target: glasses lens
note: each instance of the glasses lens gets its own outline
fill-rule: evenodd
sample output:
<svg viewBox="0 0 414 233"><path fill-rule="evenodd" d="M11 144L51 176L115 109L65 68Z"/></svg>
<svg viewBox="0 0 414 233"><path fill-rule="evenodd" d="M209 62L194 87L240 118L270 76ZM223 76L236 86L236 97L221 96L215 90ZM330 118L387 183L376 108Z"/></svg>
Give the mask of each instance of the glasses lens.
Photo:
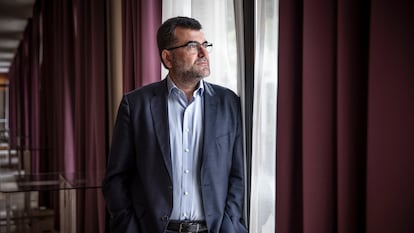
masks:
<svg viewBox="0 0 414 233"><path fill-rule="evenodd" d="M208 52L210 53L212 51L212 47L213 45L211 43L205 42L201 44L197 42L190 42L185 45L179 47L186 47L188 51L194 54L200 52L201 48L203 48ZM176 47L172 48L175 49L175 48ZM177 48L179 48L178 46Z"/></svg>
<svg viewBox="0 0 414 233"><path fill-rule="evenodd" d="M206 42L202 44L202 47L206 49L208 53L209 52L210 53L211 52L213 47L212 43L210 43Z"/></svg>
<svg viewBox="0 0 414 233"><path fill-rule="evenodd" d="M190 50L195 51L197 51L199 47L199 44L196 42L191 42L187 44L187 48Z"/></svg>

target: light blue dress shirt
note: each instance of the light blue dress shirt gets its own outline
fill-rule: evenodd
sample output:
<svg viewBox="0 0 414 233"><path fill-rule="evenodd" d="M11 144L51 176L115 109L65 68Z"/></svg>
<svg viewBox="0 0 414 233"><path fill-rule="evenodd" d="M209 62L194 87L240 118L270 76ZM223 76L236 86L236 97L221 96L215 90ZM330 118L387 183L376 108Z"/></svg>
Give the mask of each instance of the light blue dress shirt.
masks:
<svg viewBox="0 0 414 233"><path fill-rule="evenodd" d="M192 99L189 102L183 91L178 88L168 75L167 80L169 93L168 98L168 108L170 141L173 178L173 207L170 219L177 220L205 220L203 205L201 197L200 184L200 169L203 138L203 119L204 103L203 99L204 89L203 81L199 81L199 86L193 93Z"/></svg>

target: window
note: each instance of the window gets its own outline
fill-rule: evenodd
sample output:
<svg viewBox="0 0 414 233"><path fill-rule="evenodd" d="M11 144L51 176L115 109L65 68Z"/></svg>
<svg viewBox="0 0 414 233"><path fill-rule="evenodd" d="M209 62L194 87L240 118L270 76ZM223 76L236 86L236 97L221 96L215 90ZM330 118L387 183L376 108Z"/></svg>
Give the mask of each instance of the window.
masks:
<svg viewBox="0 0 414 233"><path fill-rule="evenodd" d="M251 182L249 225L250 232L261 233L275 232L276 188L276 117L277 79L278 12L278 0L255 0L255 38L255 46L253 112L252 142L247 141L246 143L252 143L252 157L250 178ZM175 0L171 1L163 1L163 21L173 16L187 16L196 18L201 22L207 40L213 44L213 50L210 55L211 61L211 75L205 80L230 88L243 98L253 98L245 96L242 89L244 81L244 75L239 72L244 70L244 60L238 56L243 56L244 51L238 51L237 46L243 45L242 38L236 38L244 34L238 30L243 22L236 22L235 11L239 17L242 2L238 2L234 0L214 0L210 1L192 0ZM166 75L167 71L163 69L162 78Z"/></svg>
<svg viewBox="0 0 414 233"><path fill-rule="evenodd" d="M206 81L218 84L229 88L237 93L238 85L237 64L237 50L233 1L231 0L214 0L210 1L192 0L176 0L172 1L163 1L163 21L169 18L177 16L186 16L195 18L199 20L203 27L203 31L207 40L213 44L213 48L210 54L210 64L211 72L210 76L205 79ZM166 77L167 70L163 68L162 77Z"/></svg>

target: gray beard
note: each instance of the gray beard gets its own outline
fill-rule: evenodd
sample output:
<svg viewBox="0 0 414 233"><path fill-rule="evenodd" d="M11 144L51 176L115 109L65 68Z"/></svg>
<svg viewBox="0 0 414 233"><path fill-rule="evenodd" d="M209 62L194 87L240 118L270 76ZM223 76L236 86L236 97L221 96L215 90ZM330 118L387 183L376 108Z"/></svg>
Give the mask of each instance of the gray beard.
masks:
<svg viewBox="0 0 414 233"><path fill-rule="evenodd" d="M200 80L208 76L209 75L203 75L198 72L197 72L193 70L187 70L185 71L179 71L176 73L177 77L179 77L183 79L184 80L189 80L187 81L196 80Z"/></svg>
<svg viewBox="0 0 414 233"><path fill-rule="evenodd" d="M205 72L201 71L200 72L193 69L188 70L184 70L180 69L179 70L175 70L175 76L184 82L190 82L199 81L206 77L210 75L210 71L208 67L208 73L206 74L202 74ZM180 64L175 63L174 66L176 67L180 67Z"/></svg>

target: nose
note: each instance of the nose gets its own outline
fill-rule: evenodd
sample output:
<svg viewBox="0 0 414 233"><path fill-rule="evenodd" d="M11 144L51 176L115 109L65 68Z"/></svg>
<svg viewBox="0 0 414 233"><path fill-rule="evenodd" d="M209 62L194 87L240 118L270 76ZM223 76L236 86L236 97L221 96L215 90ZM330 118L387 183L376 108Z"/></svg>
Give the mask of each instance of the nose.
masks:
<svg viewBox="0 0 414 233"><path fill-rule="evenodd" d="M204 57L208 56L208 53L207 49L202 46L198 46L198 57Z"/></svg>

